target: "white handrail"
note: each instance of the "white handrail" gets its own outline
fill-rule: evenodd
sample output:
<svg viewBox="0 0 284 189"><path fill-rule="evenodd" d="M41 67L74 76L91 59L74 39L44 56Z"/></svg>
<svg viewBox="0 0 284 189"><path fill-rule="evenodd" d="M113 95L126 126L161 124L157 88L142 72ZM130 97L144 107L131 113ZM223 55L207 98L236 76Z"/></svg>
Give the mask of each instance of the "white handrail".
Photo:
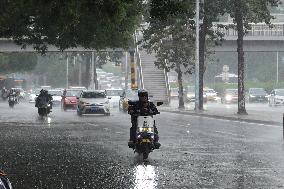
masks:
<svg viewBox="0 0 284 189"><path fill-rule="evenodd" d="M144 88L144 83L143 72L141 60L141 54L139 53L139 49L137 43L137 34L135 30L135 44L136 48L135 49L137 54L138 64L139 75L140 81L140 85L143 90Z"/></svg>

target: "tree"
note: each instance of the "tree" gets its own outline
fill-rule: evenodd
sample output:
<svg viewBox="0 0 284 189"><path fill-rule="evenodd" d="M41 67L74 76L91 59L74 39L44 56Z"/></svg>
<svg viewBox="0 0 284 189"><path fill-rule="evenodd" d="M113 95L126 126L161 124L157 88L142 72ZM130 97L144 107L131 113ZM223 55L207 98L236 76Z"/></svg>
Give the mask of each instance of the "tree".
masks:
<svg viewBox="0 0 284 189"><path fill-rule="evenodd" d="M215 22L219 21L220 16L224 15L226 10L224 6L223 5L223 1L225 0L203 0L203 4L201 4L200 16L203 21L200 26L199 33L199 44L200 42L199 55L200 59L199 60L199 97L203 97L204 79L204 74L206 70L205 61L206 57L207 43L214 43L214 45L219 45L222 43L224 34L219 32L213 29L213 22ZM199 110L203 110L203 98L199 98ZM219 25L219 27L224 27L221 25Z"/></svg>
<svg viewBox="0 0 284 189"><path fill-rule="evenodd" d="M173 70L177 73L178 77L179 93L179 108L184 108L184 100L183 85L182 78L183 74L192 74L194 69L194 31L192 30L194 21L190 21L194 16L193 6L187 1L173 1L169 0L165 1L153 0L149 2L149 16L144 20L150 25L144 31L144 36L143 45L150 53L155 51L157 59L155 64L158 68L163 69L167 71Z"/></svg>
<svg viewBox="0 0 284 189"><path fill-rule="evenodd" d="M238 59L238 114L247 114L245 106L245 98L244 75L244 69L245 71L244 60L243 40L246 30L250 28L250 23L255 23L264 22L269 25L272 18L273 18L270 13L269 6L277 6L280 0L231 0L224 2L228 12L233 19L234 17L234 22L236 25L236 29L238 33L237 45Z"/></svg>
<svg viewBox="0 0 284 189"><path fill-rule="evenodd" d="M0 3L0 37L5 38L11 38L20 45L24 46L32 44L35 49L44 53L47 49L47 45L54 45L61 50L74 47L81 46L85 48L103 49L108 48L127 47L130 40L132 40L132 35L139 20L141 11L141 0L106 0L102 1L80 0L72 0L66 1L52 0L48 1L44 0L13 1L7 0L2 0Z"/></svg>

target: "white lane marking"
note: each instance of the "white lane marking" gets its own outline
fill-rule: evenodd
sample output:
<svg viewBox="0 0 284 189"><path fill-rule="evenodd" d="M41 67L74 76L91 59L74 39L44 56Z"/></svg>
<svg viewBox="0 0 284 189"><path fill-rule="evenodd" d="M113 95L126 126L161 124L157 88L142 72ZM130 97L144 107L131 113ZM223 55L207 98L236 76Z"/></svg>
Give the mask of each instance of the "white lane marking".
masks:
<svg viewBox="0 0 284 189"><path fill-rule="evenodd" d="M87 125L94 126L94 127L98 127L99 125L98 124L88 123L87 124Z"/></svg>
<svg viewBox="0 0 284 189"><path fill-rule="evenodd" d="M239 137L246 137L244 135L236 134L228 132L219 131L215 131L216 133L228 135Z"/></svg>

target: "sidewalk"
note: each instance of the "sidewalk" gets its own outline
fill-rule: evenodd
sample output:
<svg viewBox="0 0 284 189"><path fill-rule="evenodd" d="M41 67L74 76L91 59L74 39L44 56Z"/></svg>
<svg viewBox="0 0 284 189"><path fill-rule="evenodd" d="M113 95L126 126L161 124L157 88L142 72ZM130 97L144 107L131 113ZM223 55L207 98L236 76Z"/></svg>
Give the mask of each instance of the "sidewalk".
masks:
<svg viewBox="0 0 284 189"><path fill-rule="evenodd" d="M182 114L195 115L206 117L211 117L220 119L233 120L243 121L255 123L260 123L274 125L282 125L283 119L284 107L276 107L272 108L267 106L266 104L262 105L258 105L254 107L248 106L246 108L248 115L238 115L237 112L237 104L233 105L213 104L205 104L204 107L204 111L197 113L194 109L194 104L192 103L188 105L187 104L185 109L183 110L179 110L176 105L166 106L162 106L158 108L160 111L178 113Z"/></svg>

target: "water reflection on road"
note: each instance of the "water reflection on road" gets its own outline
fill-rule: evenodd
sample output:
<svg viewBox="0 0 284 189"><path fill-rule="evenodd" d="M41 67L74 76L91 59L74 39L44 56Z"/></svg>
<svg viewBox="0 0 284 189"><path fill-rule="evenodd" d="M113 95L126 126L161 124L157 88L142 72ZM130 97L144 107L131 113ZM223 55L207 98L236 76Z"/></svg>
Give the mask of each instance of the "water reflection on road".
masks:
<svg viewBox="0 0 284 189"><path fill-rule="evenodd" d="M137 165L134 169L135 185L134 189L155 189L157 186L157 181L156 183L157 178L156 178L157 176L155 171L155 167L151 165L150 165L140 164L142 165Z"/></svg>

